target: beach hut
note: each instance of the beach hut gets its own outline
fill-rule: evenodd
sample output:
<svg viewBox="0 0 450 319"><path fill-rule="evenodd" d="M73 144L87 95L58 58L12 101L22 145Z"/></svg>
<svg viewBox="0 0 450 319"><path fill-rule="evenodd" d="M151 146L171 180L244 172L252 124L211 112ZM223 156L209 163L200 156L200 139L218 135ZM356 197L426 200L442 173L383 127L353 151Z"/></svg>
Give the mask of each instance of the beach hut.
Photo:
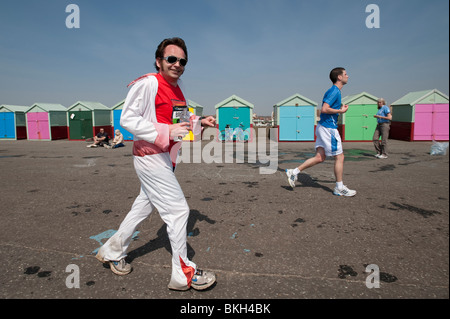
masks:
<svg viewBox="0 0 450 319"><path fill-rule="evenodd" d="M203 111L204 107L197 103L193 101L188 99L188 103L189 111L198 116L203 116Z"/></svg>
<svg viewBox="0 0 450 319"><path fill-rule="evenodd" d="M343 104L350 105L348 110L345 114L340 114L338 126L343 141L372 141L374 132L377 125L377 121L374 117L378 110L378 98L366 92L361 93L345 97L341 100Z"/></svg>
<svg viewBox="0 0 450 319"><path fill-rule="evenodd" d="M68 134L69 140L84 140L88 138L91 138L99 132L100 128L104 128L111 138L113 136L111 118L111 109L98 102L94 102L78 101L67 109Z"/></svg>
<svg viewBox="0 0 450 319"><path fill-rule="evenodd" d="M391 104L393 118L391 123L390 138L395 139L409 141L445 141L449 140L449 97L436 89L414 92L410 92L398 100Z"/></svg>
<svg viewBox="0 0 450 319"><path fill-rule="evenodd" d="M26 125L25 112L31 107L27 106L7 105L0 105L0 140L14 140L25 139L27 138Z"/></svg>
<svg viewBox="0 0 450 319"><path fill-rule="evenodd" d="M243 99L235 95L230 96L230 97L215 105L216 113L216 119L220 133L225 132L225 128L232 129L235 133L235 138L240 135L238 131L243 130L245 134L244 135L244 139L248 141L251 136L251 129L253 126L253 113L254 105Z"/></svg>
<svg viewBox="0 0 450 319"><path fill-rule="evenodd" d="M315 137L316 111L317 103L299 94L295 94L286 99L277 103L274 107L274 113L276 120L276 124L279 130L279 141L314 141Z"/></svg>
<svg viewBox="0 0 450 319"><path fill-rule="evenodd" d="M193 101L188 99L188 107L189 111L197 116L202 116L203 114L203 106ZM183 140L188 141L192 141L194 140L194 136L191 130L183 139Z"/></svg>
<svg viewBox="0 0 450 319"><path fill-rule="evenodd" d="M28 140L50 140L67 139L67 110L63 105L59 104L39 103L35 103L30 107L26 113L27 132Z"/></svg>
<svg viewBox="0 0 450 319"><path fill-rule="evenodd" d="M123 100L120 102L112 107L114 133L115 136L115 130L119 129L123 136L125 141L132 141L134 138L133 134L128 131L125 129L120 125L120 121L125 100Z"/></svg>

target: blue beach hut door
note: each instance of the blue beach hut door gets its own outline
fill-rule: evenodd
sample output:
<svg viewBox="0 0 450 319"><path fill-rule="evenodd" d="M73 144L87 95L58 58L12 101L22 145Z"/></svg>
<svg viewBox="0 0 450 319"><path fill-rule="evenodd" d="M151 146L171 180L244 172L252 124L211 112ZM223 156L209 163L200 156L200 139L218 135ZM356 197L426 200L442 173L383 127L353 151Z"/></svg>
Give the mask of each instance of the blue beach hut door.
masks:
<svg viewBox="0 0 450 319"><path fill-rule="evenodd" d="M4 138L8 139L11 138L15 138L15 126L14 113L12 112L0 112L0 138Z"/></svg>
<svg viewBox="0 0 450 319"><path fill-rule="evenodd" d="M279 109L280 119L280 138L279 136L280 141L314 141L314 106L284 106Z"/></svg>

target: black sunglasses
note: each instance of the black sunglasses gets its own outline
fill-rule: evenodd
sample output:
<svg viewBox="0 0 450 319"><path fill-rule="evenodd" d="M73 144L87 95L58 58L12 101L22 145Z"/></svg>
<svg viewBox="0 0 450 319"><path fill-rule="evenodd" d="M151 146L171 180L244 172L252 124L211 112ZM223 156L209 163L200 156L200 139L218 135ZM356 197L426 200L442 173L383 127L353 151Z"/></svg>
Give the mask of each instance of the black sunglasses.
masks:
<svg viewBox="0 0 450 319"><path fill-rule="evenodd" d="M187 60L182 58L178 58L174 56L170 56L162 58L167 61L169 64L173 64L179 61L180 65L184 67L187 63Z"/></svg>

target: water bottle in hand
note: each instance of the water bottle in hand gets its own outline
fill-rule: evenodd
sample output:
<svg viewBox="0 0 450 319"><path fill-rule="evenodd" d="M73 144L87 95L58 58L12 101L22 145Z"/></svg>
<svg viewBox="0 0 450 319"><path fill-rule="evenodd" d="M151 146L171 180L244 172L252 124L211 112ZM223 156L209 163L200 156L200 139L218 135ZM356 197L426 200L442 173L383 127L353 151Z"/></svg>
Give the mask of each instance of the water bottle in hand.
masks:
<svg viewBox="0 0 450 319"><path fill-rule="evenodd" d="M190 118L189 116L187 107L184 107L181 112L179 120L179 123L183 123L185 122L190 123ZM174 141L182 141L182 140L184 137L185 136L181 136L176 138L175 137Z"/></svg>

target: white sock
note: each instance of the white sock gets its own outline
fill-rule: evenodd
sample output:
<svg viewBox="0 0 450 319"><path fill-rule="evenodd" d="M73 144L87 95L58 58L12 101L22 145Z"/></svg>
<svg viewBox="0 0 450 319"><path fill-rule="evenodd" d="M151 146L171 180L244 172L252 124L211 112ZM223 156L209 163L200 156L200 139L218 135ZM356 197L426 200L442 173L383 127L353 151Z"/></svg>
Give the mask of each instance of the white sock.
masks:
<svg viewBox="0 0 450 319"><path fill-rule="evenodd" d="M340 191L343 187L344 186L342 181L340 182L336 182L336 186Z"/></svg>
<svg viewBox="0 0 450 319"><path fill-rule="evenodd" d="M294 176L295 175L298 175L300 172L301 171L297 168L296 167L293 171Z"/></svg>

